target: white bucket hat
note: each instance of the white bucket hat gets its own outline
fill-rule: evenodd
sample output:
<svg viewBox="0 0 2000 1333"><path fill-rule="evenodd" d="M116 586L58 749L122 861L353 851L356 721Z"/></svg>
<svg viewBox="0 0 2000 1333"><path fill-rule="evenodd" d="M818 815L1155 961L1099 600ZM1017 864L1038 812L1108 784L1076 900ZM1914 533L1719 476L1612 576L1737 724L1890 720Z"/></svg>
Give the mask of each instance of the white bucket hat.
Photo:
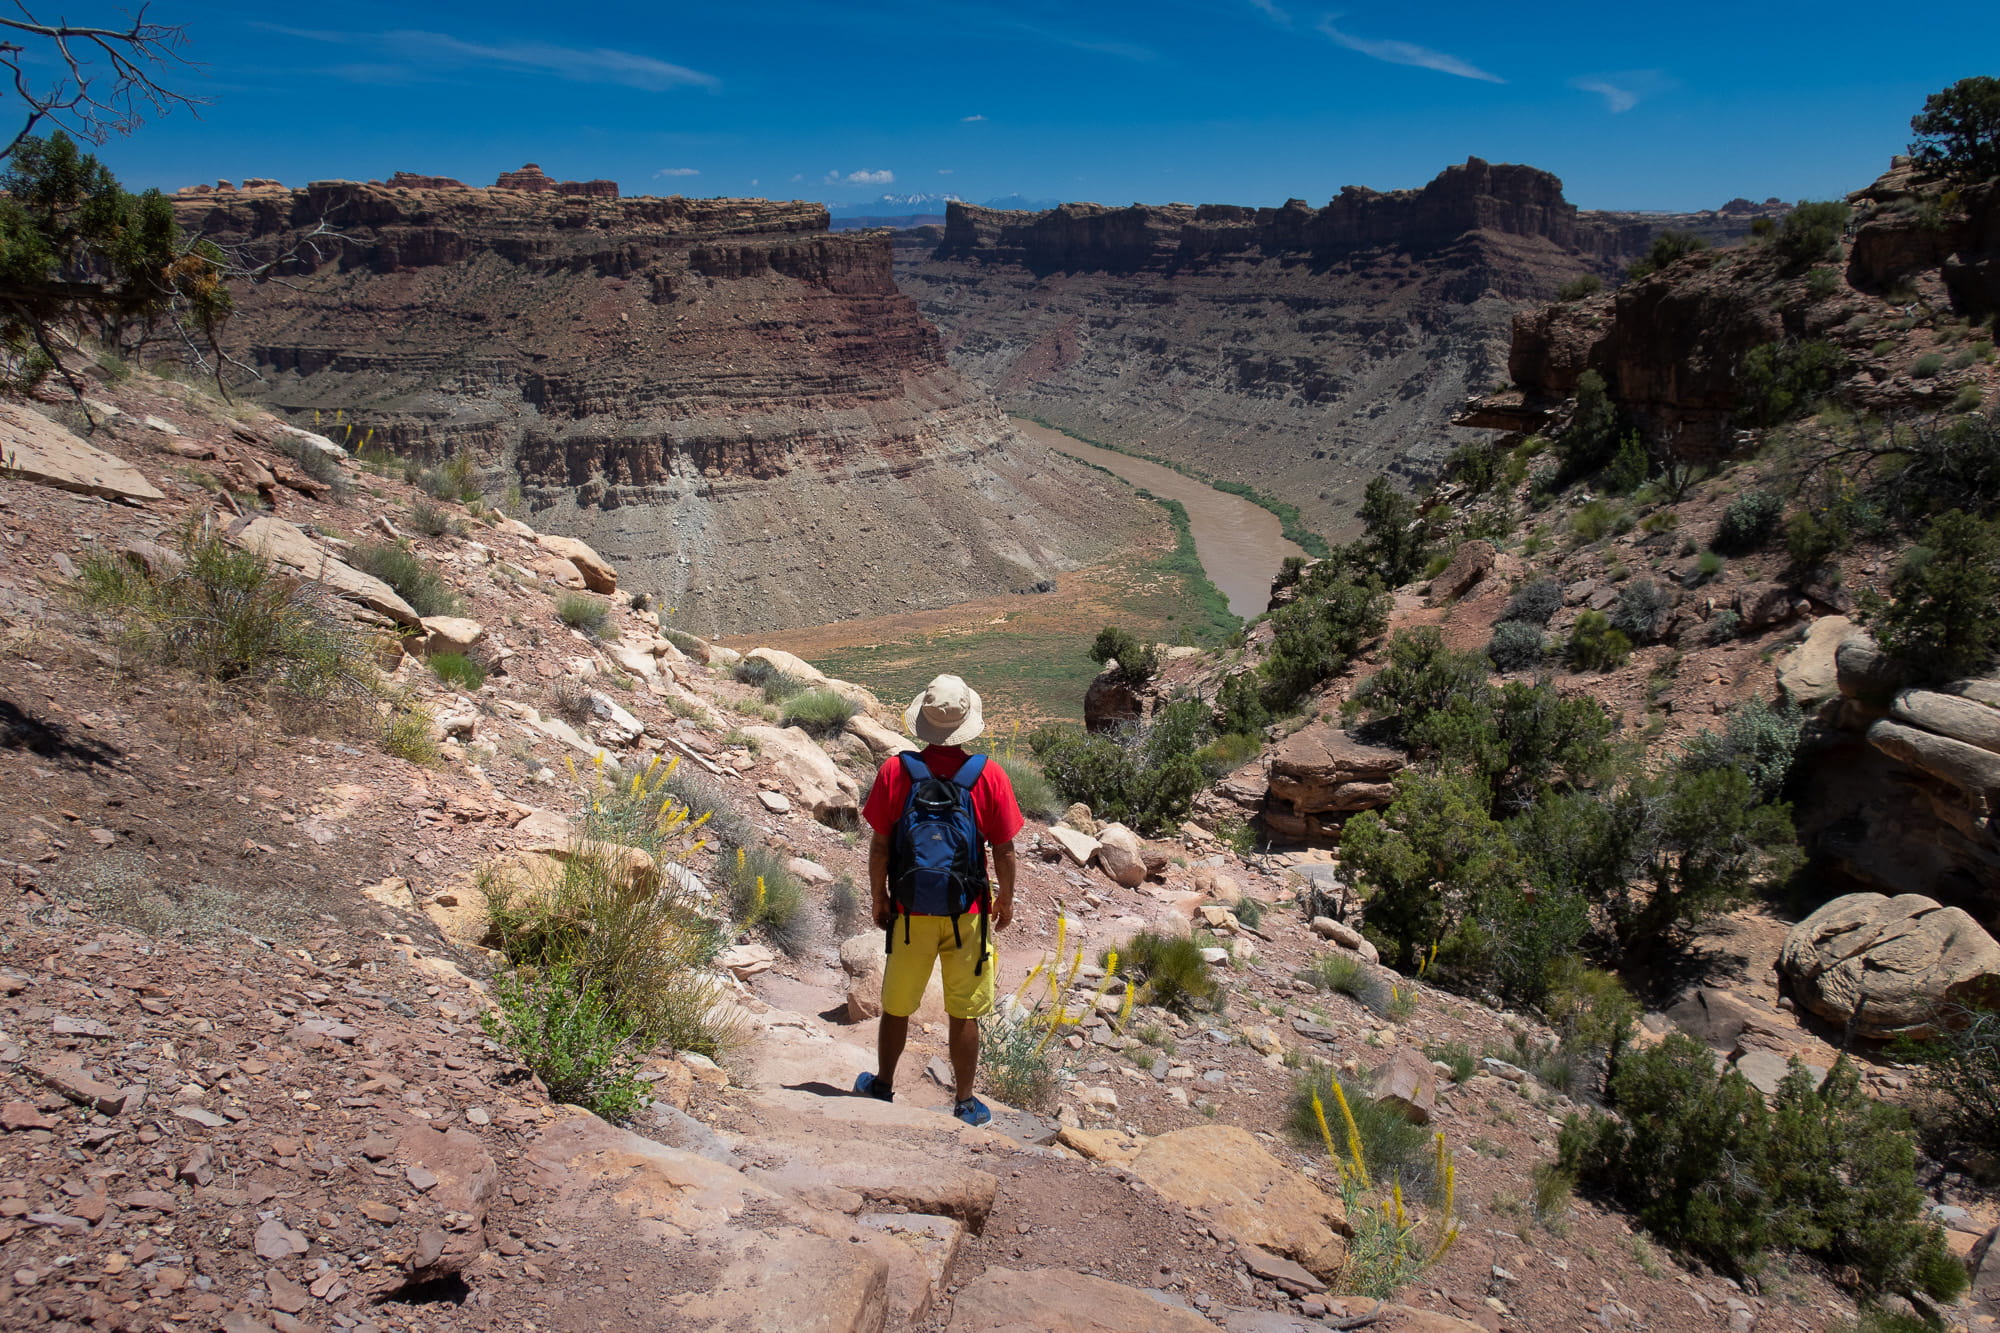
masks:
<svg viewBox="0 0 2000 1333"><path fill-rule="evenodd" d="M928 745L951 746L959 745L978 736L984 728L980 696L955 675L945 674L935 678L909 706L904 715L906 729Z"/></svg>

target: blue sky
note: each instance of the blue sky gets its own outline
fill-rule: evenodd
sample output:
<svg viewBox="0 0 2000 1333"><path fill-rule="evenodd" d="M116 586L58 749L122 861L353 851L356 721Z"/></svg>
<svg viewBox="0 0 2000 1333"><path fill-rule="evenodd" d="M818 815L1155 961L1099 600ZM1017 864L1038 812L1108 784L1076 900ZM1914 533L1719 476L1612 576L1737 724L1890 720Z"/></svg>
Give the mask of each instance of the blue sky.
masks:
<svg viewBox="0 0 2000 1333"><path fill-rule="evenodd" d="M1563 177L1570 200L1588 208L1710 208L1734 196L1828 197L1866 184L1908 140L1908 121L1927 93L1965 75L2000 73L2000 4L1934 3L1901 16L1841 0L1816 5L1458 4L1329 8L1294 0L1176 0L963 4L884 0L678 4L385 4L372 0L307 8L156 0L151 18L188 27L188 54L206 69L181 85L213 99L197 120L180 112L100 151L127 184L168 188L218 178L381 178L400 168L483 183L529 160L564 178L613 177L628 192L861 200L886 192L1161 202L1322 203L1344 184L1412 188L1467 155L1539 165Z"/></svg>

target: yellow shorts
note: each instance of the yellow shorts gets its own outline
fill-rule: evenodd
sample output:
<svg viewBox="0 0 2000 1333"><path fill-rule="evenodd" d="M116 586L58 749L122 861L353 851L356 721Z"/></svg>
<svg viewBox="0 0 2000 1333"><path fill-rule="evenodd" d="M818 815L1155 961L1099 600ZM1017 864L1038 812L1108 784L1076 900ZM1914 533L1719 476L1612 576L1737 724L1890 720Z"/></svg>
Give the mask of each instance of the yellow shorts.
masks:
<svg viewBox="0 0 2000 1333"><path fill-rule="evenodd" d="M989 933L984 967L975 975L981 940L980 918L976 913L959 916L955 947L953 919L946 916L899 916L894 920L882 986L882 1007L885 1014L907 1018L920 1008L935 962L941 961L943 991L947 1015L957 1019L978 1018L989 1014L994 1007L997 964Z"/></svg>

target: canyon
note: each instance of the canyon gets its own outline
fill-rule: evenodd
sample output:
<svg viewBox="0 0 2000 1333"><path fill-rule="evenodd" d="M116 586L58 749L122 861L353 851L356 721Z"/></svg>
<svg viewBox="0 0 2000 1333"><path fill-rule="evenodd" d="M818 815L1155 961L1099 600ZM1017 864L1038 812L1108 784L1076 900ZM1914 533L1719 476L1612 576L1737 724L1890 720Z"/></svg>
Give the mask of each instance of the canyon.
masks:
<svg viewBox="0 0 2000 1333"><path fill-rule="evenodd" d="M555 182L531 165L488 190L401 172L388 182L327 181L292 190L267 180L186 190L175 201L183 226L224 246L260 279L242 284L221 344L235 388L302 425L339 423L342 442L429 464L469 455L488 503L514 502L541 528L585 539L628 570L629 587L659 595L691 630L744 632L951 602L1034 586L1101 555L1159 516L1122 486L1020 438L989 396L946 362L936 333L894 285L889 241L881 234L831 234L821 205L744 199L618 198L600 182Z"/></svg>
<svg viewBox="0 0 2000 1333"><path fill-rule="evenodd" d="M1007 410L1116 447L1152 454L1218 477L1245 482L1300 507L1310 527L1343 536L1362 486L1381 471L1420 481L1466 438L1449 424L1466 399L1503 381L1514 313L1554 297L1563 282L1591 274L1610 282L1665 229L1690 230L1716 245L1746 236L1754 219L1784 210L1776 201L1690 215L1584 212L1565 200L1560 179L1537 168L1467 159L1418 189L1384 193L1352 186L1318 210L1295 198L1277 208L1175 204L1114 208L1076 202L1036 214L950 203L945 227L909 230L898 236L898 282L940 330L952 362L990 389Z"/></svg>

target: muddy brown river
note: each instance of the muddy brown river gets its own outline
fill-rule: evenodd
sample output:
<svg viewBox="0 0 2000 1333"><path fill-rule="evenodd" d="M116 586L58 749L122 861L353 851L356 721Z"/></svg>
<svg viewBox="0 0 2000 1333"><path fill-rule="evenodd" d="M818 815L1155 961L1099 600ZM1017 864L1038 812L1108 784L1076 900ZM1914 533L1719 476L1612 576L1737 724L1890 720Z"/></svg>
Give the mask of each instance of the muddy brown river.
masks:
<svg viewBox="0 0 2000 1333"><path fill-rule="evenodd" d="M1247 619L1265 611L1272 582L1286 557L1304 554L1298 546L1282 537L1281 523L1275 515L1243 498L1223 491L1158 464L1081 442L1058 431L1017 419L1015 424L1025 434L1042 443L1103 468L1157 496L1178 501L1186 507L1197 552L1210 580L1223 592L1233 613Z"/></svg>

